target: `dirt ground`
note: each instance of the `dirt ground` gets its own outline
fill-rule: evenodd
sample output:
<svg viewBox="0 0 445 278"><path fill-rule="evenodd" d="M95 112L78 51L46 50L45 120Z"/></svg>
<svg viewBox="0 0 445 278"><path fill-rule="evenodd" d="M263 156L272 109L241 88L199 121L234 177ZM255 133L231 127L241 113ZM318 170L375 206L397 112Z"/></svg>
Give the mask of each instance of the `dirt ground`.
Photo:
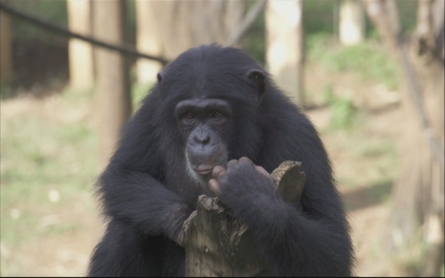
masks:
<svg viewBox="0 0 445 278"><path fill-rule="evenodd" d="M331 161L334 166L336 176L364 175L360 178L356 178L357 183L353 186L344 184L338 182L338 188L342 196L349 218L351 229L351 233L355 248L356 261L355 274L358 276L387 276L392 274L388 259L382 252L381 239L381 235L386 232L385 228L388 220L389 212L389 202L380 200L371 192L379 187L383 188L388 194L393 184L377 185L370 184L366 181L371 179L370 174L366 169L374 165L371 159L357 159L354 155L348 154L344 148L339 146L344 146L344 138L340 137L336 137L329 134L322 134L321 136L324 143L330 156ZM402 119L401 111L396 107L389 109L374 115L367 129L374 130L377 134L374 136L380 136L397 143L400 130L394 128ZM324 109L314 110L307 113L319 130L328 116L330 108ZM348 140L349 145L353 145L357 143L352 140Z"/></svg>

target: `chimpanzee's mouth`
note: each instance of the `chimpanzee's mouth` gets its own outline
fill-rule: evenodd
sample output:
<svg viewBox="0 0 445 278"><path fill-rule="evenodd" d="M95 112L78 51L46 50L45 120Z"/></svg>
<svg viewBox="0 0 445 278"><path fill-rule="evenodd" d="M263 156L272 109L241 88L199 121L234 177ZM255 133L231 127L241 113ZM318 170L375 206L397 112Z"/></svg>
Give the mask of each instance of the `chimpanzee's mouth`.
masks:
<svg viewBox="0 0 445 278"><path fill-rule="evenodd" d="M211 173L214 167L215 166L203 165L202 164L197 167L195 169L194 167L194 171L200 175L203 176L205 176Z"/></svg>

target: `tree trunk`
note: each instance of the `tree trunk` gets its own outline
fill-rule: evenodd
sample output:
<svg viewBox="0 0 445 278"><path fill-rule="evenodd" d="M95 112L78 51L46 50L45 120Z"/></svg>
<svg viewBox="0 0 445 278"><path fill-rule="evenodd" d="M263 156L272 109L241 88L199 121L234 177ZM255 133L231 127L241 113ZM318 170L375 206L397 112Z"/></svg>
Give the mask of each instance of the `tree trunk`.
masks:
<svg viewBox="0 0 445 278"><path fill-rule="evenodd" d="M186 277L213 277L217 276L236 277L244 277L271 276L270 270L259 255L256 241L246 225L238 220L216 199L201 194L198 203L198 209L189 218L184 225L186 261ZM271 173L280 195L287 201L299 204L302 210L300 201L306 179L305 174L300 171L301 162L285 161Z"/></svg>
<svg viewBox="0 0 445 278"><path fill-rule="evenodd" d="M123 55L115 51L102 48L95 48L95 56L97 68L97 88L96 93L97 123L99 135L99 169L103 169L114 150L122 126L131 114L131 95L129 79L129 71L128 64ZM110 43L121 44L125 41L124 33L125 19L125 4L124 0L109 0L105 1L93 1L94 27L94 33L95 37Z"/></svg>
<svg viewBox="0 0 445 278"><path fill-rule="evenodd" d="M69 39L69 63L70 85L75 88L89 88L93 86L94 80L93 46L89 43L73 38ZM92 31L91 14L91 4L90 0L68 0L67 3L68 24L71 31L87 36L91 36Z"/></svg>
<svg viewBox="0 0 445 278"><path fill-rule="evenodd" d="M240 23L245 10L246 2L237 0L231 1L217 1L195 0L193 1L148 1L150 6L155 12L156 26L163 31L159 34L164 53L164 57L171 60L175 58L181 53L188 49L202 44L217 43L224 44L233 31Z"/></svg>
<svg viewBox="0 0 445 278"><path fill-rule="evenodd" d="M400 30L397 17L397 11L394 1L381 1L369 0L365 2L368 14L399 63L402 70L406 88L406 93L402 95L403 105L406 115L406 125L404 146L402 150L402 162L400 176L393 189L393 199L390 221L391 244L394 251L399 253L408 252L409 246L420 245L419 239L427 244L427 250L423 260L423 265L412 272L406 269L398 275L440 275L440 269L443 264L443 246L444 179L443 162L444 130L444 71L443 48L443 1L434 2L429 0L419 1L417 20L417 26L406 47L401 44L400 37ZM441 20L433 17L440 14L433 11L441 7Z"/></svg>
<svg viewBox="0 0 445 278"><path fill-rule="evenodd" d="M303 61L304 61L303 44L302 0L294 0L290 1L268 1L265 14L266 24L266 60L269 71L276 79L277 84L302 108L304 108Z"/></svg>
<svg viewBox="0 0 445 278"><path fill-rule="evenodd" d="M11 20L10 16L5 13L1 12L0 15L0 84L9 84L12 80L12 43L11 24ZM2 0L3 3L7 1Z"/></svg>
<svg viewBox="0 0 445 278"><path fill-rule="evenodd" d="M136 31L136 44L138 51L161 57L163 53L162 48L162 43L160 37L160 33L165 31L164 28L161 28L156 19L156 12L152 1L140 0L136 0L136 18L137 22ZM137 62L137 81L141 84L155 83L157 74L162 68L162 64L158 62L140 58Z"/></svg>
<svg viewBox="0 0 445 278"><path fill-rule="evenodd" d="M364 40L365 22L364 17L364 13L361 1L357 0L344 0L341 2L340 13L339 38L341 43L346 46L358 44Z"/></svg>

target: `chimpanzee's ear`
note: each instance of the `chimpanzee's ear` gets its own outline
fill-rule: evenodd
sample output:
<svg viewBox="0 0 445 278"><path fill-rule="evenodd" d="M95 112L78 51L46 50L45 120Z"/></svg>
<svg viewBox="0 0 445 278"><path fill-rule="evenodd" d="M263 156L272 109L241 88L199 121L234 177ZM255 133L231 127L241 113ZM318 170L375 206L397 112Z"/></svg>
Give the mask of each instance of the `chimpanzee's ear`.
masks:
<svg viewBox="0 0 445 278"><path fill-rule="evenodd" d="M163 93L162 86L163 88L163 84L162 80L164 79L164 74L162 71L157 74L157 83L155 87L158 92L159 90L159 93L161 97L161 99L164 99L165 97L165 93Z"/></svg>
<svg viewBox="0 0 445 278"><path fill-rule="evenodd" d="M261 101L262 97L264 94L266 86L266 76L264 72L258 69L252 69L247 72L246 77L256 86L257 90L257 94L255 95L255 99L258 103Z"/></svg>
<svg viewBox="0 0 445 278"><path fill-rule="evenodd" d="M159 84L162 80L163 78L162 72L159 72L157 75L157 80Z"/></svg>

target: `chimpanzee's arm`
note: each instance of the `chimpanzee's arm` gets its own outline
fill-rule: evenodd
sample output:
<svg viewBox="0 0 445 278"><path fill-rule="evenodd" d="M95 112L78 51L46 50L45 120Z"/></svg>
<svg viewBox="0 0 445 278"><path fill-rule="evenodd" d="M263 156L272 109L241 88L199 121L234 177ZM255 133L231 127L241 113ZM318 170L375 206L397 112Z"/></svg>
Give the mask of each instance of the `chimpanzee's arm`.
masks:
<svg viewBox="0 0 445 278"><path fill-rule="evenodd" d="M146 234L166 234L170 239L175 240L181 229L183 223L192 211L181 199L178 195L170 191L159 182L149 175L138 172L120 172L117 170L109 170L104 173L100 179L101 189L100 187L101 196L104 202L104 210L105 214L117 219L121 219Z"/></svg>

